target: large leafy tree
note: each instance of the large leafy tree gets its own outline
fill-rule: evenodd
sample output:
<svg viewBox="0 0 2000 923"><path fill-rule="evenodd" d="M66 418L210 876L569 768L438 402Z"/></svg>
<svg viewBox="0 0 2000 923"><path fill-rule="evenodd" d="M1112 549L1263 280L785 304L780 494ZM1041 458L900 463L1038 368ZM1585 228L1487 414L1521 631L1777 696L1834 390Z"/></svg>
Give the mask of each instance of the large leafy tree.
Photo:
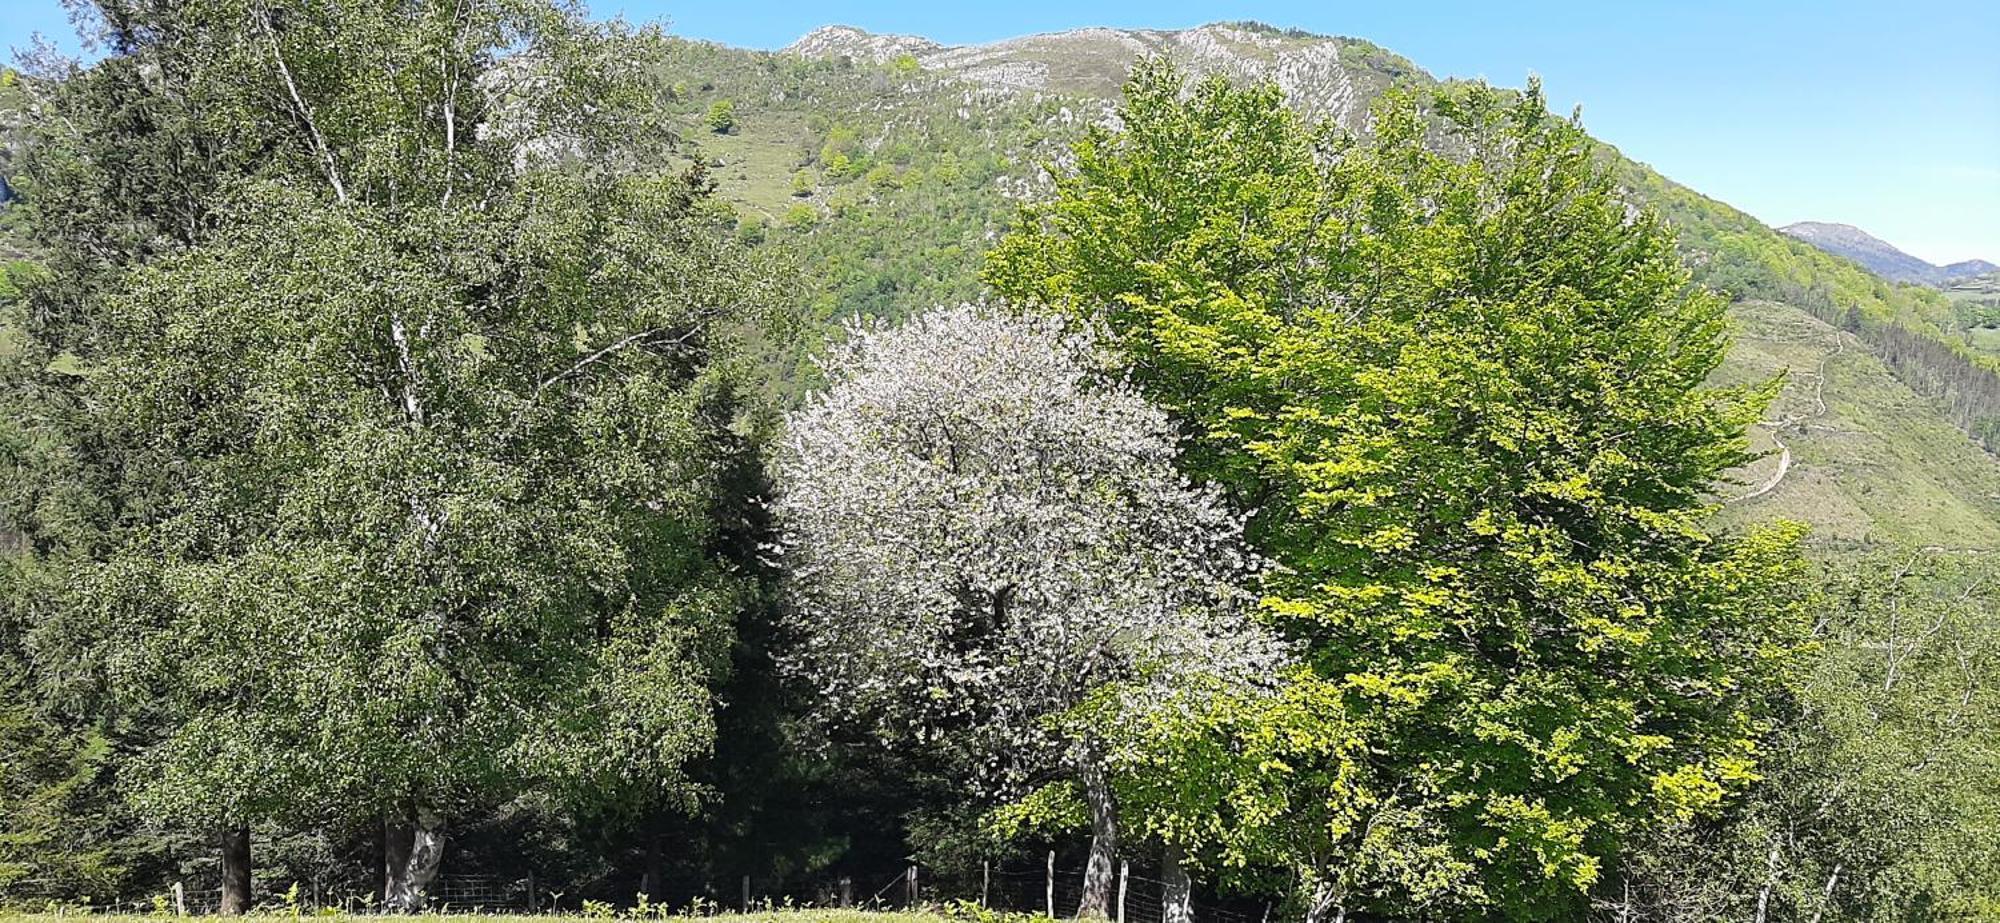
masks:
<svg viewBox="0 0 2000 923"><path fill-rule="evenodd" d="M1762 711L1798 634L1799 610L1786 589L1800 574L1792 532L1725 538L1706 529L1711 485L1748 457L1743 432L1770 392L1702 386L1727 345L1721 299L1690 287L1667 227L1620 196L1578 125L1550 115L1540 94L1454 86L1426 100L1392 97L1365 142L1301 123L1272 86L1237 89L1216 78L1190 87L1167 66L1147 65L1128 84L1120 131L1098 130L1077 146L1050 202L1029 206L986 272L1002 295L1105 320L1128 359L1134 381L1194 437L1182 464L1250 506L1249 541L1276 562L1263 609L1273 625L1305 644L1307 665L1288 691L1211 722L1238 741L1217 758L1257 754L1255 778L1222 772L1203 811L1230 814L1216 829L1249 858L1294 865L1314 916L1360 911L1426 916L1571 916L1633 831L1707 808L1754 776Z"/></svg>
<svg viewBox="0 0 2000 923"><path fill-rule="evenodd" d="M644 808L686 801L682 764L713 737L707 683L724 656L742 585L719 541L720 475L744 449L728 359L731 337L771 301L772 276L739 250L701 172L649 173L669 141L649 126L648 37L588 24L577 6L529 0L407 4L100 4L106 60L46 85L47 111L24 184L51 271L27 285L26 344L8 368L12 461L31 476L10 487L9 518L23 526L33 555L64 575L39 599L29 643L48 686L84 704L153 717L136 791L156 814L225 832L225 876L234 905L247 894L247 824L373 814L384 818L389 903L415 907L442 851L441 822L453 812L531 786Z"/></svg>
<svg viewBox="0 0 2000 923"><path fill-rule="evenodd" d="M1278 650L1246 620L1240 585L1253 563L1237 542L1241 526L1212 490L1192 485L1172 466L1176 442L1166 417L1123 382L1104 377L1106 358L1087 329L1065 330L1062 320L967 306L929 312L898 328L856 327L823 363L829 385L790 419L778 466L779 515L790 572L800 671L819 688L827 712L870 717L893 741L948 750L968 777L1014 795L1059 781L1086 806L1094 833L1079 916L1105 916L1113 883L1119 821L1102 741L1074 714L1096 698L1136 684L1162 689L1192 678L1269 675Z"/></svg>

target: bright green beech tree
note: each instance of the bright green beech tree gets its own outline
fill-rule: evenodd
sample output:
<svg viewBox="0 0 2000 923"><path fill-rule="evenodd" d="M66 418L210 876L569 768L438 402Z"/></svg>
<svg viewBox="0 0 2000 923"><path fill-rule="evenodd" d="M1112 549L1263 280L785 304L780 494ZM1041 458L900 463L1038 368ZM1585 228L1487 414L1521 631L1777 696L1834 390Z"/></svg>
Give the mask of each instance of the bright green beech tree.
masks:
<svg viewBox="0 0 2000 923"><path fill-rule="evenodd" d="M1218 697L1131 734L1125 797L1154 834L1209 851L1210 861L1290 867L1311 920L1361 912L1405 918L1573 918L1633 832L1710 808L1755 777L1763 710L1801 633L1794 530L1719 537L1705 526L1717 480L1750 457L1743 437L1771 390L1704 388L1727 343L1722 300L1690 287L1669 229L1614 188L1577 123L1550 116L1539 93L1456 86L1425 100L1396 95L1376 113L1373 137L1361 142L1301 123L1272 86L1237 89L1216 78L1193 85L1156 63L1134 73L1117 131L1099 130L1078 145L1049 202L1030 206L993 256L986 278L1003 296L1106 319L1142 388L1183 422L1189 473L1223 485L1251 514L1248 538L1279 565L1265 586L1267 619L1304 645L1306 665L1275 696Z"/></svg>

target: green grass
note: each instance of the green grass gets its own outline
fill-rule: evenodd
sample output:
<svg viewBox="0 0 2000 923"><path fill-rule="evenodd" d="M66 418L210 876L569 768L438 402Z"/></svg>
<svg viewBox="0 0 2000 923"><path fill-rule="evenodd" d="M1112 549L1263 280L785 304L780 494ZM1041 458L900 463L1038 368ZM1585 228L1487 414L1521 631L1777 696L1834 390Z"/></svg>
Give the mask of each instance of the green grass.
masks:
<svg viewBox="0 0 2000 923"><path fill-rule="evenodd" d="M317 915L305 910L295 914L290 908L254 912L248 919L347 919L380 921L386 919L448 919L456 921L489 921L493 923L547 923L553 921L646 920L667 923L710 921L717 923L971 923L974 917L949 915L933 912L888 912L830 909L804 909L706 915L701 916L637 914L626 912L538 914L433 912L405 917L387 917L377 914L356 915L342 914ZM15 923L74 923L79 920L155 921L174 918L170 915L99 913L92 914L20 913L0 911L0 919ZM979 920L1030 920L1042 918L1025 914L980 914Z"/></svg>
<svg viewBox="0 0 2000 923"><path fill-rule="evenodd" d="M1764 419L1776 424L1753 427L1753 444L1774 454L1736 474L1743 485L1723 490L1724 497L1743 495L1770 478L1777 463L1775 438L1791 449L1794 463L1781 484L1763 496L1726 505L1720 520L1732 526L1784 518L1807 523L1819 543L1866 542L1976 549L2000 548L2000 464L1942 416L1932 401L1902 384L1855 340L1794 307L1750 301L1732 309L1739 339L1727 362L1714 376L1718 384L1751 381L1789 370L1785 388Z"/></svg>
<svg viewBox="0 0 2000 923"><path fill-rule="evenodd" d="M801 199L793 197L790 181L813 146L813 138L802 119L767 118L738 128L735 132L725 135L709 133L701 136L699 142L705 154L722 161L722 166L713 168L719 192L724 198L737 204L743 213L760 215L767 221L775 222Z"/></svg>

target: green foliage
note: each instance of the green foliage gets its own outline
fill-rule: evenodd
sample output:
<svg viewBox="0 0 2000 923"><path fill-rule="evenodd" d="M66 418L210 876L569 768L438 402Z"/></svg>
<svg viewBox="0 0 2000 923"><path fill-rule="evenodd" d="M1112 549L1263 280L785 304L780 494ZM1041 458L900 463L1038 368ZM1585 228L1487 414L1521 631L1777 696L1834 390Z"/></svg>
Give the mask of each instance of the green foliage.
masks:
<svg viewBox="0 0 2000 923"><path fill-rule="evenodd" d="M820 216L818 210L807 204L799 204L787 209L782 219L782 226L792 230L803 230L809 228L818 222Z"/></svg>
<svg viewBox="0 0 2000 923"><path fill-rule="evenodd" d="M1312 732L1295 768L1311 781L1293 796L1316 806L1259 815L1314 831L1261 836L1334 906L1380 912L1558 918L1573 914L1623 842L1650 826L1707 812L1754 777L1756 733L1800 627L1798 531L1784 528L1733 539L1708 534L1706 492L1723 472L1748 460L1742 433L1769 397L1770 387L1702 388L1726 348L1721 300L1689 288L1670 233L1654 215L1630 216L1578 127L1552 118L1534 90L1511 99L1482 87L1454 88L1429 100L1443 136L1433 138L1415 98L1397 97L1378 111L1372 145L1305 127L1271 86L1240 90L1210 79L1185 96L1175 70L1150 65L1129 84L1121 134L1097 130L1075 148L1075 168L996 251L986 277L1005 296L1107 320L1127 351L1135 380L1186 422L1190 474L1224 484L1253 511L1249 535L1282 566L1267 584L1270 620L1307 646L1309 670L1279 702L1317 702L1312 721L1272 716L1287 747ZM1360 740L1372 758L1344 766Z"/></svg>
<svg viewBox="0 0 2000 923"><path fill-rule="evenodd" d="M724 98L715 102L709 107L704 118L705 124L713 134L731 134L736 128L734 103Z"/></svg>
<svg viewBox="0 0 2000 923"><path fill-rule="evenodd" d="M1765 750L1762 787L1720 821L1679 825L1638 849L1605 894L1650 919L1752 919L1760 900L1768 901L1773 919L1910 920L1989 920L2000 907L2000 782L2000 699L1990 679L2000 672L2000 610L1994 565L1975 554L1879 550L1834 556L1818 574L1825 587L1813 656L1794 687L1794 699Z"/></svg>
<svg viewBox="0 0 2000 923"><path fill-rule="evenodd" d="M1034 835L1056 835L1088 827L1089 821L1088 807L1078 786L1073 782L1064 781L1045 785L994 810L982 824L1002 842L1026 839Z"/></svg>
<svg viewBox="0 0 2000 923"><path fill-rule="evenodd" d="M196 829L268 819L295 825L476 809L527 791L558 802L586 802L619 821L693 804L686 764L714 740L710 685L725 669L734 621L754 588L723 548L724 476L747 453L732 345L774 299L775 281L741 246L704 173L633 170L660 157L648 39L587 24L566 4L479 3L458 19L443 5L312 9L274 21L199 5L108 18L121 52L51 88L57 109L33 149L35 229L52 271L28 287L27 344L8 364L0 453L23 477L4 494L4 514L57 577L14 601L37 616L26 642L52 701L85 712L144 716L133 793L154 817ZM497 100L477 89L504 48L549 79ZM126 81L150 67L190 60L208 65L186 82Z"/></svg>
<svg viewBox="0 0 2000 923"><path fill-rule="evenodd" d="M94 731L71 733L32 711L31 700L17 677L0 688L0 799L0 906L18 905L30 899L67 899L118 894L129 875L114 836L118 804L108 796L112 750L107 736Z"/></svg>

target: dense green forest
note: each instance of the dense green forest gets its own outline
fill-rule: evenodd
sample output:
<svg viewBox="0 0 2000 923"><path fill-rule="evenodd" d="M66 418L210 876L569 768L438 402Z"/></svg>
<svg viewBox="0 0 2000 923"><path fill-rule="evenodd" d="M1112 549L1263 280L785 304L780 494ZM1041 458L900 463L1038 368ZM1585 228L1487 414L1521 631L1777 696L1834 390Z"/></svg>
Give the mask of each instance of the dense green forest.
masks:
<svg viewBox="0 0 2000 923"><path fill-rule="evenodd" d="M1620 157L1526 89L1437 80L1377 45L1236 23L1124 42L1087 32L967 52L828 29L779 54L682 41L547 0L380 4L97 3L80 20L104 55L88 64L40 55L0 81L0 785L0 910L507 907L610 913L883 902L1122 920L1129 885L1138 920L1991 920L2000 903L2000 470L1979 444L2000 434L1987 288L1940 292L1884 282Z"/></svg>

